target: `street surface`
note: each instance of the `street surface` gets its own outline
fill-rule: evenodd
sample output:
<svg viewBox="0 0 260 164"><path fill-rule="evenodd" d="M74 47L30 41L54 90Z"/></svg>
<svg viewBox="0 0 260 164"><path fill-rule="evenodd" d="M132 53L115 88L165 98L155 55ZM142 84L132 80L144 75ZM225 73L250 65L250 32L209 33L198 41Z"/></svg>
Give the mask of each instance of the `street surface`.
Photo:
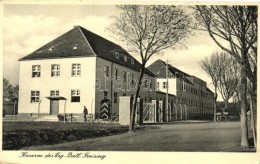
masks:
<svg viewBox="0 0 260 164"><path fill-rule="evenodd" d="M149 128L144 131L140 131L133 133L127 133L120 135L111 136L72 142L54 145L49 145L33 147L28 147L23 149L30 150L71 150L78 151L76 150L89 151L168 151L211 152L232 152L243 151L240 147L240 122L218 122L216 123L210 122L206 123L178 123L174 124L152 125L148 125L156 128Z"/></svg>

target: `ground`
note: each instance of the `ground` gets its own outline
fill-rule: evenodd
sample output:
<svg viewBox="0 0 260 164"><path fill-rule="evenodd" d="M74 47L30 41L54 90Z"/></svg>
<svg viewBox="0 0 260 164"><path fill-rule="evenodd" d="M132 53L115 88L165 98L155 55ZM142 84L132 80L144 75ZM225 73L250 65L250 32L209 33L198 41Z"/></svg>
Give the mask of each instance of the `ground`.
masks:
<svg viewBox="0 0 260 164"><path fill-rule="evenodd" d="M179 123L158 125L151 125L156 128L149 128L144 131L140 131L132 133L126 133L119 135L89 139L54 145L49 145L33 147L28 147L22 149L26 150L79 150L86 151L90 150L95 151L170 151L201 152L231 152L256 151L252 148L244 150L240 146L240 122L219 122L215 123L211 122L197 123L189 123Z"/></svg>

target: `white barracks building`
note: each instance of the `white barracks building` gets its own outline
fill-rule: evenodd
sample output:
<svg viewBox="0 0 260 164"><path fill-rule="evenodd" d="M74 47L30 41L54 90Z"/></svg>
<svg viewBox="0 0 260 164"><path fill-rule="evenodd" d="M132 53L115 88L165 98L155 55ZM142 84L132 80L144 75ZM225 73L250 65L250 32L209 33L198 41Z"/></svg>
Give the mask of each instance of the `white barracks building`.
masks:
<svg viewBox="0 0 260 164"><path fill-rule="evenodd" d="M133 96L136 82L131 78L137 79L139 75L139 71L141 67L140 63L119 46L79 26L75 26L74 28L56 39L48 43L32 53L20 59L19 100L19 117L26 118L35 115L56 115L63 112L82 115L84 105L88 108L89 113L100 113L101 101L107 99L110 103L110 113L118 113L119 96ZM148 101L155 98L154 92L150 92L155 86L153 73L146 69L144 78L146 82L141 91L140 96ZM150 90L144 89L149 84Z"/></svg>

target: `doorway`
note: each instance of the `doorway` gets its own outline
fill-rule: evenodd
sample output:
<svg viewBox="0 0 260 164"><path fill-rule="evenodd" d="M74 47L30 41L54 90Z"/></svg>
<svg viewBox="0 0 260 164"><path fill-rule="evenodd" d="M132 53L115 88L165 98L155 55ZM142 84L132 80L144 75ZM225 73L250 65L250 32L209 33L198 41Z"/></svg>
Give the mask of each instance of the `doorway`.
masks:
<svg viewBox="0 0 260 164"><path fill-rule="evenodd" d="M59 114L59 100L50 100L50 115L55 115Z"/></svg>

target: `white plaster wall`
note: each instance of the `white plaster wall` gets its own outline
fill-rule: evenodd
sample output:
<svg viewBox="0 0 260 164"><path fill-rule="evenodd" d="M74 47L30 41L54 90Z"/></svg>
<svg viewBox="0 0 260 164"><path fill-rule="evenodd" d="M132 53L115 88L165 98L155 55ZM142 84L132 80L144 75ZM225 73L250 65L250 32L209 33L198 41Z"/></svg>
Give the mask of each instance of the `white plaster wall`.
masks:
<svg viewBox="0 0 260 164"><path fill-rule="evenodd" d="M51 59L40 60L20 61L20 68L19 91L19 106L18 113L38 113L38 103L31 103L31 90L39 90L41 102L40 107L40 113L50 113L50 100L45 97L50 96L50 90L59 90L61 96L65 97L67 99L66 104L66 113L83 113L83 107L86 105L90 113L91 108L95 109L95 88L96 70L96 57L87 57L83 58L73 58ZM77 64L77 63L81 64L81 76L77 77L72 77L72 64ZM60 77L51 77L51 64L60 64ZM80 102L71 102L71 89L80 89ZM32 78L32 65L41 65L41 77ZM62 113L64 112L64 100L60 100L59 108L59 112Z"/></svg>
<svg viewBox="0 0 260 164"><path fill-rule="evenodd" d="M168 86L168 93L171 94L176 95L176 78L169 78L168 81L169 85ZM167 82L167 79L165 78L158 78L157 77L156 82L159 82L159 86L158 90L165 93L167 92L167 88L163 88L163 82Z"/></svg>

